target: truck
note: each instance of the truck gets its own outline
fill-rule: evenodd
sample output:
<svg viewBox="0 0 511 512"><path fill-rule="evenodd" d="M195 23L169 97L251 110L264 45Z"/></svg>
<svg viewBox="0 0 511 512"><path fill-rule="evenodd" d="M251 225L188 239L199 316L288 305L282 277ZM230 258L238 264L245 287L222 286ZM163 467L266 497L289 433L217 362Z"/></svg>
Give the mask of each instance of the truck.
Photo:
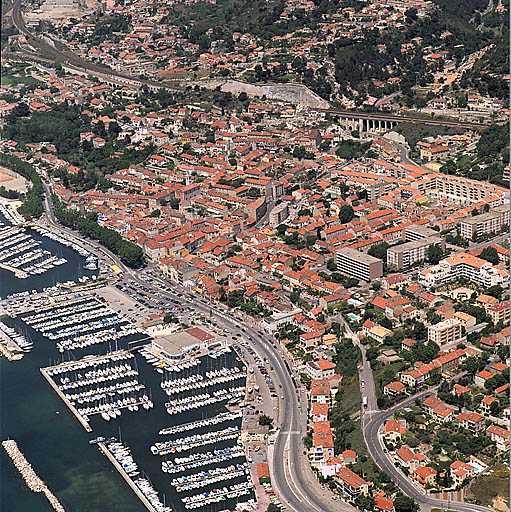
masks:
<svg viewBox="0 0 511 512"><path fill-rule="evenodd" d="M366 408L368 403L367 397L365 395L362 399L362 404L364 408Z"/></svg>

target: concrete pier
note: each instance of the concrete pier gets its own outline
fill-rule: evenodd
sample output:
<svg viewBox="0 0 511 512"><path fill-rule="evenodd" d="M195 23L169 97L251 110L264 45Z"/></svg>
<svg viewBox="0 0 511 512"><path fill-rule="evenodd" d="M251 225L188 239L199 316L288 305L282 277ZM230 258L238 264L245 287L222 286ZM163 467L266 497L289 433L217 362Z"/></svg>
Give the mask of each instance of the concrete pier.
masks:
<svg viewBox="0 0 511 512"><path fill-rule="evenodd" d="M23 279L28 278L29 274L20 269L1 263L0 264L0 268L14 273L17 278Z"/></svg>
<svg viewBox="0 0 511 512"><path fill-rule="evenodd" d="M22 359L24 354L22 350L7 334L0 330L0 339L4 341L6 344L0 343L0 350L1 354L5 356L9 361Z"/></svg>
<svg viewBox="0 0 511 512"><path fill-rule="evenodd" d="M0 352L8 361L21 360L23 357L23 353L14 353L2 344L0 344Z"/></svg>
<svg viewBox="0 0 511 512"><path fill-rule="evenodd" d="M44 377L57 394L70 410L87 432L92 432L92 428L86 420L80 415L76 409L71 403L65 396L52 379L47 373L48 368L41 368L40 371Z"/></svg>
<svg viewBox="0 0 511 512"><path fill-rule="evenodd" d="M158 512L152 505L130 477L126 473L118 462L112 454L108 449L104 443L100 442L97 444L101 452L107 457L117 470L129 486L137 496L147 509L150 512Z"/></svg>

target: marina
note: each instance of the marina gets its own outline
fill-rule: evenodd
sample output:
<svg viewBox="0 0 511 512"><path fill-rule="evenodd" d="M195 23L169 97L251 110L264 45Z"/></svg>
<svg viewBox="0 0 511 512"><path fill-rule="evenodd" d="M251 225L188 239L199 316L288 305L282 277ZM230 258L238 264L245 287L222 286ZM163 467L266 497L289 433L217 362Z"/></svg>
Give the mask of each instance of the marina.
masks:
<svg viewBox="0 0 511 512"><path fill-rule="evenodd" d="M33 343L24 336L20 334L13 328L0 321L0 348L3 355L9 360L18 360L22 358L24 354L32 349Z"/></svg>
<svg viewBox="0 0 511 512"><path fill-rule="evenodd" d="M138 381L138 372L133 354L127 351L117 351L103 356L87 356L80 360L40 369L42 373L66 404L73 412L87 431L92 431L89 422L89 417L93 415L100 415L104 421L114 420L121 415L123 410L134 412L139 411L139 407L145 411L155 406L146 393L145 386Z"/></svg>
<svg viewBox="0 0 511 512"><path fill-rule="evenodd" d="M18 226L0 226L0 263L4 269L9 270L15 273L16 277L25 279L30 275L35 275L42 274L57 266L67 263L66 259L53 254L49 251L40 247L41 241L35 240L27 231L24 227Z"/></svg>
<svg viewBox="0 0 511 512"><path fill-rule="evenodd" d="M137 494L148 509L157 511L201 509L208 511L225 501L227 511L244 502L247 509L251 509L254 495L245 452L241 440L241 410L225 411L225 405L234 399L241 399L245 393L246 370L233 352L224 350L214 358L208 355L171 364L166 360L155 358L145 347L134 351L120 350L104 355L90 355L76 361L66 362L41 370L57 392L87 431L98 431L102 435L88 442L100 448L101 452L116 460L117 468L129 482L131 488L137 487ZM137 431L135 435L131 428L131 415L121 414L126 411L135 412L144 410L154 419L156 414L161 411L154 423L150 420L154 433ZM175 411L171 417L176 418L173 425L162 425L161 412ZM172 381L179 382L173 403L165 402ZM142 375L156 387L153 394L139 379ZM201 386L192 387L192 383L201 383L212 393L205 393ZM216 492L219 485L229 485L221 495ZM201 415L189 422L184 413ZM119 433L109 427L112 422L118 425ZM170 510L166 505L166 493L170 494ZM123 443L111 440L122 435ZM148 453L157 459L152 461L145 458ZM172 439L168 440L154 439L154 435ZM167 479L163 486L158 484L166 475ZM174 491L176 498L172 499L170 488ZM233 381L239 382L239 386L232 386ZM163 490L163 496L159 497L158 490ZM182 506L176 506L177 498ZM142 466L137 459L145 461ZM140 476L148 474L150 479Z"/></svg>
<svg viewBox="0 0 511 512"><path fill-rule="evenodd" d="M110 461L132 490L144 505L149 512L172 512L171 508L166 506L161 503L156 492L146 479L138 479L134 481L130 476L128 472L125 468L124 464L131 464L133 468L137 467L132 458L128 449L119 443L105 444L99 441L98 446L100 450ZM132 475L139 474L137 471L131 471Z"/></svg>
<svg viewBox="0 0 511 512"><path fill-rule="evenodd" d="M31 465L24 456L17 445L16 441L10 439L2 442L2 445L29 489L34 492L44 494L53 509L57 512L65 512L65 509L53 493L49 489L45 483L40 479L33 469Z"/></svg>
<svg viewBox="0 0 511 512"><path fill-rule="evenodd" d="M56 343L59 352L82 349L95 345L115 342L125 337L143 334L127 320L114 311L103 301L89 293L76 293L67 300L63 300L45 307L36 308L38 312L22 316L23 321L34 330L40 333L46 338Z"/></svg>
<svg viewBox="0 0 511 512"><path fill-rule="evenodd" d="M0 342L0 351L7 357L0 357L0 385L2 389L0 433L2 439L14 438L35 468L44 468L47 483L67 510L82 512L97 510L108 512L142 512L146 510L141 501L133 498L133 493L126 485L123 479L112 467L110 461L96 448L88 444L89 434L74 421L80 415L69 414L59 393L44 376L40 369L73 357L71 350L60 354L56 342L51 342L22 321L21 316L26 313L36 313L44 307L73 300L77 294L92 293L103 285L92 279L97 272L85 270L86 258L70 247L40 234L28 226L24 226L34 239L41 242L40 247L66 259L67 263L53 268L43 274L30 275L25 279L18 279L14 273L0 268L0 321L33 342L31 353L12 351ZM48 512L50 507L43 493L31 493L20 479L19 474L4 450L0 450L0 478L2 482L2 510L26 510L32 512ZM104 353L115 346L115 341L86 347L82 355ZM137 339L136 334L118 340L119 348L126 347L130 340ZM0 211L0 222L8 224L13 221ZM134 428L141 429L145 421L141 418L139 422L133 422ZM106 424L97 414L98 422ZM168 425L163 422L160 428Z"/></svg>
<svg viewBox="0 0 511 512"><path fill-rule="evenodd" d="M3 438L16 433L36 460L55 468L50 471L60 483L57 487L73 511L99 510L127 512L141 512L142 508L154 512L182 512L193 509L209 512L255 510L254 492L241 439L242 412L237 406L246 394L246 368L232 348L208 333L206 343L185 332L174 334L175 345L187 355L166 357L167 345L153 345L147 335L135 327L125 314L113 310L105 285L95 280L88 269L99 263L84 250L79 253L72 245L61 247L63 241L42 231L28 229L8 236L20 236L16 243L4 245L6 249L31 241L23 236L29 234L41 243L24 252L39 248L67 258L69 263L54 267L37 277L46 281L32 285L32 274L21 287L11 272L1 288L2 340L0 350L8 350L6 336L21 342L22 336L31 346L30 354L21 350L15 354L24 358L8 368L22 365L17 373L2 368L5 390L9 394L8 407L12 412L2 430ZM75 269L62 279L54 279L69 264ZM120 492L123 481L139 499ZM157 444L162 446L162 454L154 455L150 449ZM45 403L44 414L33 417L28 411L38 411ZM66 476L71 469L75 474L70 481L77 483L70 486ZM16 495L8 493L7 500L16 504ZM44 512L41 505L24 508ZM119 462L110 448L116 451L124 458ZM23 399L19 401L19 389L26 389ZM50 387L40 386L41 375ZM83 428L73 426L73 415ZM187 344L198 345L187 353ZM177 449L164 454L171 444ZM117 472L108 471L112 463ZM95 438L83 438L95 432ZM73 445L71 453L65 446ZM50 456L48 446L54 446Z"/></svg>

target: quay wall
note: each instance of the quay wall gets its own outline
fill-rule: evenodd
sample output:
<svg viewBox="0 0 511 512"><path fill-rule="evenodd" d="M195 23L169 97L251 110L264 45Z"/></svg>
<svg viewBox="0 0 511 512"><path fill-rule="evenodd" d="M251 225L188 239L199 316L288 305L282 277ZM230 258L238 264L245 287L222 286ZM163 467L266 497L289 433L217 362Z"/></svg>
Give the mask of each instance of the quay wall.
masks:
<svg viewBox="0 0 511 512"><path fill-rule="evenodd" d="M112 454L108 449L104 443L100 442L97 444L101 452L107 457L130 487L147 509L150 512L157 512L156 510L141 491L136 485L133 481L126 473L118 462Z"/></svg>
<svg viewBox="0 0 511 512"><path fill-rule="evenodd" d="M84 419L61 391L50 376L46 372L46 368L41 368L40 370L45 379L47 380L50 385L70 410L87 432L92 432L92 429L88 422L87 423Z"/></svg>

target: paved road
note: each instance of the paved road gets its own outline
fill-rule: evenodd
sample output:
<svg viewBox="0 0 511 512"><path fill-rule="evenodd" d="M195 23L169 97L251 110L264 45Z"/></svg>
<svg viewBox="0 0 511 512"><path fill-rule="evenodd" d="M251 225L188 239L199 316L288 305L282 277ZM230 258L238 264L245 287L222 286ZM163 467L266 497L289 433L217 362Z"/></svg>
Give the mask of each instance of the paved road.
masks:
<svg viewBox="0 0 511 512"><path fill-rule="evenodd" d="M111 78L112 80L129 81L150 87L172 91L181 91L182 89L169 86L161 83L134 77L103 67L94 64L88 61L82 59L70 52L69 53L61 51L51 45L28 30L26 26L20 11L21 4L21 0L16 0L12 10L12 17L14 25L22 34L26 36L28 42L36 42L39 47L49 56L50 56L56 61L69 64L86 71L94 73L100 73Z"/></svg>
<svg viewBox="0 0 511 512"><path fill-rule="evenodd" d="M279 395L279 426L280 431L273 449L273 464L274 486L282 502L297 512L355 511L350 505L331 499L332 495L319 484L303 454L302 439L306 431L306 400L296 393L291 374L286 368L285 357L276 344L259 334L257 330L237 318L232 317L230 312L202 302L194 297L191 304L195 310L207 314L212 313L219 325L251 338L250 343L262 359L266 357L273 368L271 374L276 390ZM363 363L360 373L360 379L366 384L361 393L368 398L368 405L363 415L363 432L369 453L378 466L385 471L403 492L417 501L423 510L428 510L432 507L446 507L461 512L488 512L488 508L467 504L449 503L429 498L422 494L401 472L396 469L384 452L377 435L380 427L393 413L397 408L404 407L414 402L416 398L423 398L433 390L427 390L398 404L392 408L384 411L378 411L371 368L365 357L365 347L359 343L358 337L351 330L345 321L341 319L346 328L347 334L360 346L363 356ZM122 269L128 279L159 292L170 298L177 298L176 294L171 291L168 283L158 279L161 288L150 284L142 277L142 273L133 271L124 265L117 256L100 246L95 246ZM48 188L45 183L45 214L47 222L57 228L63 230L53 215Z"/></svg>
<svg viewBox="0 0 511 512"><path fill-rule="evenodd" d="M173 91L182 90L161 83L149 80L135 78L128 75L98 66L80 58L70 52L68 53L60 51L47 43L42 39L30 32L26 26L20 11L21 0L16 0L12 10L12 16L13 22L16 27L22 34L26 36L28 41L36 42L39 47L48 55L58 61L70 64L89 72L96 73L100 73L114 80L118 80L125 81L129 80L148 87ZM474 123L428 118L420 118L409 116L399 116L391 114L371 113L354 111L323 109L312 109L315 110L360 119L382 120L398 122L404 122L474 129L483 129L485 125Z"/></svg>
<svg viewBox="0 0 511 512"><path fill-rule="evenodd" d="M193 300L190 304L195 310L207 314L211 313L219 324L235 333L250 337L250 343L261 358L266 357L273 369L271 375L276 391L279 395L279 433L273 450L274 456L273 462L274 486L282 502L297 512L353 512L357 510L345 503L332 500L333 493L321 486L313 473L303 452L302 439L306 432L306 400L301 393L296 393L291 373L286 368L284 354L279 350L279 346L270 341L251 326L238 318L233 317L229 311L202 302L180 287L172 285L174 290L178 289ZM144 272L134 271L123 264L117 256L99 245L93 245L106 255L122 269L125 280L132 281L172 299L180 298L170 288L170 284L156 277L157 286L149 283L144 277ZM45 214L46 222L57 229L77 236L76 232L63 228L58 224L52 211L51 198L47 184L43 184L45 191ZM300 382L295 374L296 382Z"/></svg>
<svg viewBox="0 0 511 512"><path fill-rule="evenodd" d="M445 508L453 511L464 512L488 512L492 509L476 505L433 499L423 494L401 471L396 468L391 460L385 453L383 447L378 438L378 431L385 421L392 416L395 410L415 404L416 399L423 399L433 394L435 387L421 392L404 400L387 410L376 412L375 411L364 413L369 417L366 418L363 432L368 451L371 456L380 469L384 471L393 481L399 488L402 492L411 497L420 505L422 510L429 510L432 508Z"/></svg>

